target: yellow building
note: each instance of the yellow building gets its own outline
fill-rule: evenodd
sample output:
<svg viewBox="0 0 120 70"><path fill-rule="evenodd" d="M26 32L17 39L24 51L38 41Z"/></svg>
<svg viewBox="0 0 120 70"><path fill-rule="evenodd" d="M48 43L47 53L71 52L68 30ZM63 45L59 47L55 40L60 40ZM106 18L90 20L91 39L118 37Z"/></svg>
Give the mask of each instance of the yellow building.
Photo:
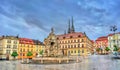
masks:
<svg viewBox="0 0 120 70"><path fill-rule="evenodd" d="M20 38L19 41L18 54L19 54L18 59L23 59L36 57L36 45L35 47L34 43L32 39L24 38ZM29 52L32 52L33 55L31 56L27 56L28 51Z"/></svg>
<svg viewBox="0 0 120 70"><path fill-rule="evenodd" d="M38 56L40 56L40 51L43 51L43 53L45 49L43 48L45 48L43 43L38 40L33 40L34 42L34 44L36 48L36 56L40 57Z"/></svg>
<svg viewBox="0 0 120 70"><path fill-rule="evenodd" d="M60 46L62 50L64 55L66 56L66 55L70 56L69 55L73 56L71 55L87 55L91 54L91 53L93 46L93 42L87 37L85 33L79 32L75 32L74 25L73 24L74 20L73 22L73 16L71 20L69 20L68 27L68 31L67 35L66 33L61 35L57 35L57 39Z"/></svg>
<svg viewBox="0 0 120 70"><path fill-rule="evenodd" d="M14 37L16 36L3 36L1 37L0 38L0 59L9 59L7 60L12 59L14 58L11 56L11 55L13 51L19 52L16 50L18 50L18 46L19 42L18 36Z"/></svg>
<svg viewBox="0 0 120 70"><path fill-rule="evenodd" d="M78 32L74 32L74 33L65 34L61 35L57 35L58 43L59 43L61 48L63 51L64 55L68 55L66 56L71 55L87 55L91 54L92 49L93 45L92 41L87 37L85 33Z"/></svg>

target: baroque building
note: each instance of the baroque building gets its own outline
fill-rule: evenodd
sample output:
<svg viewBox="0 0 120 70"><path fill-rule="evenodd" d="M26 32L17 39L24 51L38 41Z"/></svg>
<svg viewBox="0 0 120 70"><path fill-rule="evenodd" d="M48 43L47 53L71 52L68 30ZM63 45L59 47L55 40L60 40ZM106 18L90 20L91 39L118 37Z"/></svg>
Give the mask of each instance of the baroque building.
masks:
<svg viewBox="0 0 120 70"><path fill-rule="evenodd" d="M32 39L24 38L19 38L19 43L18 52L19 56L18 54L18 59L20 59L31 58L36 57L36 46L34 45L34 41ZM32 52L33 55L31 56L27 56L28 51L29 52Z"/></svg>
<svg viewBox="0 0 120 70"><path fill-rule="evenodd" d="M92 49L93 45L92 41L89 39L85 32L84 33L80 32L75 32L74 24L73 17L72 18L72 19L68 21L68 33L67 34L65 33L66 34L57 35L57 39L59 44L59 47L62 49L64 56L70 56L68 55L73 56L76 55L74 56L79 55L86 55L91 54Z"/></svg>
<svg viewBox="0 0 120 70"><path fill-rule="evenodd" d="M114 45L118 46L120 49L120 32L113 34L109 34L108 37L108 45L112 50L113 52L114 46Z"/></svg>
<svg viewBox="0 0 120 70"><path fill-rule="evenodd" d="M43 52L45 51L45 47L43 43L41 41L37 40L33 40L34 44L34 45L36 49L35 52L36 50L36 56L39 56L40 55L40 51L44 51Z"/></svg>
<svg viewBox="0 0 120 70"><path fill-rule="evenodd" d="M97 53L102 54L106 53L106 52L105 48L108 47L108 36L103 36L101 37L100 37L95 40L96 48L96 49L100 48L100 51Z"/></svg>
<svg viewBox="0 0 120 70"><path fill-rule="evenodd" d="M15 52L13 51L18 52L19 39L18 36L3 36L1 37L0 38L0 59L9 59L7 60L12 59L14 58L11 56L12 52Z"/></svg>

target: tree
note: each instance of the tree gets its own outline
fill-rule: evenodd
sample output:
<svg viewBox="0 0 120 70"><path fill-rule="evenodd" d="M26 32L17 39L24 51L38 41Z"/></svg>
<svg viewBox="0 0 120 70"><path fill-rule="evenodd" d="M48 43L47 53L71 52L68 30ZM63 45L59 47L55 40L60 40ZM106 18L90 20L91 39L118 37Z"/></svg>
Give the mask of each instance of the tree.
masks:
<svg viewBox="0 0 120 70"><path fill-rule="evenodd" d="M32 56L33 55L32 52L29 51L27 54L27 56ZM29 59L31 58L27 59L27 63L29 63Z"/></svg>
<svg viewBox="0 0 120 70"><path fill-rule="evenodd" d="M119 49L115 44L114 47L113 51L118 51Z"/></svg>
<svg viewBox="0 0 120 70"><path fill-rule="evenodd" d="M18 56L18 53L15 51L13 52L12 52L11 56L15 57L14 58L15 60L16 56Z"/></svg>
<svg viewBox="0 0 120 70"><path fill-rule="evenodd" d="M107 47L105 49L107 52L111 50L109 49L111 48Z"/></svg>
<svg viewBox="0 0 120 70"><path fill-rule="evenodd" d="M42 50L38 53L41 55L43 55L43 50Z"/></svg>
<svg viewBox="0 0 120 70"><path fill-rule="evenodd" d="M27 56L32 56L33 55L32 52L29 51L27 54Z"/></svg>
<svg viewBox="0 0 120 70"><path fill-rule="evenodd" d="M117 56L118 55L118 51L119 49L115 44L114 47L113 51L115 51L114 55Z"/></svg>
<svg viewBox="0 0 120 70"><path fill-rule="evenodd" d="M99 53L101 49L99 48L98 48L95 50Z"/></svg>

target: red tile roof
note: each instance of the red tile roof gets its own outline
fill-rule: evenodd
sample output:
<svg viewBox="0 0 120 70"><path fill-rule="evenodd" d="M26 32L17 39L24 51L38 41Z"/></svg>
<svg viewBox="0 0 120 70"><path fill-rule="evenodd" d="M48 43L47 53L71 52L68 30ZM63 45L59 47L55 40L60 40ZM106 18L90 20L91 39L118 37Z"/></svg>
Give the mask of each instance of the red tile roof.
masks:
<svg viewBox="0 0 120 70"><path fill-rule="evenodd" d="M113 33L111 34L107 35L110 36L114 35L114 33ZM120 32L119 32L115 34L120 34Z"/></svg>
<svg viewBox="0 0 120 70"><path fill-rule="evenodd" d="M32 39L24 38L19 38L19 43L22 44L34 44L34 43Z"/></svg>
<svg viewBox="0 0 120 70"><path fill-rule="evenodd" d="M67 34L57 35L57 38L61 39L66 38L72 38L70 37L74 38L81 37L85 36L85 34L81 32L76 32Z"/></svg>
<svg viewBox="0 0 120 70"><path fill-rule="evenodd" d="M101 41L108 40L108 36L104 36L97 38L96 42L97 41Z"/></svg>

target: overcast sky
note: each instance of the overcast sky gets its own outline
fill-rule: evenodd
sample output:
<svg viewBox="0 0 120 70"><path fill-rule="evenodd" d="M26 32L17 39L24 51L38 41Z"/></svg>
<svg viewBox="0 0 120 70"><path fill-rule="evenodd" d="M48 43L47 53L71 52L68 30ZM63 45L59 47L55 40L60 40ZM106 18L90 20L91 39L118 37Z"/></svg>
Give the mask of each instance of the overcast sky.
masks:
<svg viewBox="0 0 120 70"><path fill-rule="evenodd" d="M112 32L108 31L110 30L110 26L115 25L119 26L118 27L118 31L120 31L120 0L0 0L0 35L14 35L14 36L19 34L20 37L30 38L34 39L38 39L42 41L43 41L45 37L49 34L51 27L54 27L55 29L55 33L58 34L63 34L66 29L67 31L68 24L68 20L72 15L74 18L74 23L76 32L86 32L89 38L94 40L98 37L106 35Z"/></svg>

